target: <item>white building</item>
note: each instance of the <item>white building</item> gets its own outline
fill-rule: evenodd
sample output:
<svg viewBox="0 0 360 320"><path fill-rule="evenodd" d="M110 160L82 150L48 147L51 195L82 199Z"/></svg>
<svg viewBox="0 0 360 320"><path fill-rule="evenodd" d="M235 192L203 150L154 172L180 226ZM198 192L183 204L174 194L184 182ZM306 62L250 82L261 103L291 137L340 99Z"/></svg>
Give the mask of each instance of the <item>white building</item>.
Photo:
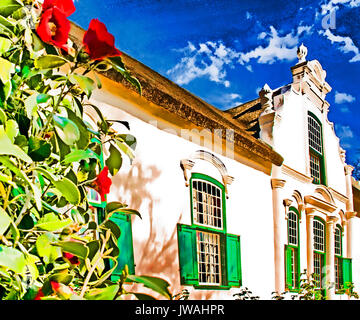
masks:
<svg viewBox="0 0 360 320"><path fill-rule="evenodd" d="M291 70L294 79L289 85L272 90L265 84L259 98L223 112L203 101L125 54L122 59L143 86L142 97L115 73L100 75L104 88L94 93L92 99L108 119L124 120L130 122L131 134L137 138L136 157L132 164L125 162L114 180L107 201L122 201L141 212L143 218L119 216L117 222L124 231L118 243L124 254L118 262L121 267L126 263L135 274L158 276L171 283L170 291L174 294L186 287L190 292L190 299L233 299L240 286L245 286L262 299L270 299L273 291L298 291L300 272L305 269L310 273L320 274L321 286L329 299L347 299L346 295L337 293L339 288L347 282L353 282L356 289L360 288L360 248L356 240L360 232L360 223L354 206L359 207L359 187L351 178L352 167L346 164L344 151L340 147L331 122L327 118L329 105L324 98L331 88L325 80L326 74L317 60L306 61L306 47L300 46L299 61ZM82 30L78 28L73 32L80 39ZM124 128L120 125L116 129L123 133Z"/></svg>

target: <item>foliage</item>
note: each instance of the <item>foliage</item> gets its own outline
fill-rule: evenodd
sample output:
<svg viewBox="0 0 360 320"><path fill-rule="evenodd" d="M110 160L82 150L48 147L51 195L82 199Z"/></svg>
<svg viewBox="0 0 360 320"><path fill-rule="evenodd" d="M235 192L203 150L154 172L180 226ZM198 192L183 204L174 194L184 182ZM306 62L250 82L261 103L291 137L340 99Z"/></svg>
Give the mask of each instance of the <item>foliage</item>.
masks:
<svg viewBox="0 0 360 320"><path fill-rule="evenodd" d="M105 119L98 107L89 102L92 92L102 86L95 73L113 68L119 72L140 91L140 84L126 69L114 44L113 36L106 31L105 25L97 21L96 25L105 37L99 38L98 30L88 30L87 45L78 47L69 40L70 22L66 19L75 9L72 0L32 0L0 0L0 234L0 299L40 299L47 300L70 299L119 299L126 292L123 283L141 283L171 300L167 282L159 278L129 275L126 266L119 281L113 282L109 278L117 263L117 258L122 249L116 246L121 230L113 223L108 222L113 211L120 210L126 214L141 214L117 202L106 204L104 221L98 224L87 198L89 187L98 191L104 201L112 183L108 175L114 176L121 168L123 154L133 158L136 139L129 134L119 134L112 128L113 122ZM87 107L94 109L98 116L96 129L84 120L84 111ZM91 51L100 43L102 47L101 58ZM103 161L101 149L107 149L109 157ZM124 124L128 129L128 122L116 121Z"/></svg>
<svg viewBox="0 0 360 320"><path fill-rule="evenodd" d="M259 296L254 296L252 292L246 287L242 288L241 288L239 293L236 293L232 295L235 297L235 300L258 300L260 299Z"/></svg>
<svg viewBox="0 0 360 320"><path fill-rule="evenodd" d="M324 294L322 289L319 289L319 281L317 280L318 276L317 274L313 273L310 276L305 269L304 272L300 274L299 289L297 293L291 295L291 300L326 300L326 296ZM273 292L272 299L277 300L281 300L285 299L285 295L289 292L283 292L281 293L277 292Z"/></svg>
<svg viewBox="0 0 360 320"><path fill-rule="evenodd" d="M353 282L346 282L344 286L340 286L342 287L337 291L339 294L344 294L348 295L349 298L352 298L359 299L359 294L355 291L354 284Z"/></svg>

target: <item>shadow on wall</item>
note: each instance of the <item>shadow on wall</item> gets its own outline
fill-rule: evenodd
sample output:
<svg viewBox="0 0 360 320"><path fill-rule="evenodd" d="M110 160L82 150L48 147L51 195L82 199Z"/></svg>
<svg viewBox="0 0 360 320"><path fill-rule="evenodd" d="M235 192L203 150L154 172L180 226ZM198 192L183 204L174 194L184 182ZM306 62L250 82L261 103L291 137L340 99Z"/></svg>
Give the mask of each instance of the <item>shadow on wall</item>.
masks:
<svg viewBox="0 0 360 320"><path fill-rule="evenodd" d="M139 210L142 216L142 220L134 216L132 218L133 227L132 225L135 263L136 265L135 271L137 275L148 275L162 278L170 283L170 290L172 294L178 293L180 290L178 263L177 240L177 235L176 222L172 225L166 225L164 215L174 215L179 213L171 212L172 208L165 208L158 205L161 201L161 197L166 196L166 190L163 190L162 194L156 194L152 191L152 185L161 175L161 170L155 166L145 166L140 163L134 162L129 172L116 175L113 179L113 184L117 187L116 194L117 200L125 202L129 208ZM125 288L129 291L147 293L159 298L161 297L141 286L136 284ZM138 228L141 224L145 224L147 229L148 237L137 236ZM179 214L178 223L181 219L181 214ZM139 229L143 229L142 225Z"/></svg>

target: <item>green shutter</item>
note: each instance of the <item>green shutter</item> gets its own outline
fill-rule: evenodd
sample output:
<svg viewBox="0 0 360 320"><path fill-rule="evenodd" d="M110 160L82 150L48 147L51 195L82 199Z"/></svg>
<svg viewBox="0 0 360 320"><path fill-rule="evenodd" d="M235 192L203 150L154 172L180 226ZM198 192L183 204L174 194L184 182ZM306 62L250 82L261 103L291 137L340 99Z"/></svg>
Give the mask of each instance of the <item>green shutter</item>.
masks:
<svg viewBox="0 0 360 320"><path fill-rule="evenodd" d="M110 218L110 220L117 224L120 229L121 233L117 244L119 248L120 252L117 260L118 264L112 274L111 278L116 279L120 276L123 269L127 264L129 271L130 275L135 273L134 255L133 248L132 230L131 225L131 216L129 215L118 212L115 212ZM112 263L109 264L112 265Z"/></svg>
<svg viewBox="0 0 360 320"><path fill-rule="evenodd" d="M191 285L198 284L198 272L197 259L196 236L196 230L189 226L185 225L177 224L178 246L179 259L180 273L180 281L182 285Z"/></svg>
<svg viewBox="0 0 360 320"><path fill-rule="evenodd" d="M291 265L292 259L292 250L290 246L286 245L285 246L285 285L287 289L292 289L292 269Z"/></svg>
<svg viewBox="0 0 360 320"><path fill-rule="evenodd" d="M343 271L343 278L344 288L348 288L349 287L349 283L352 283L352 259L348 258L344 258L342 259Z"/></svg>
<svg viewBox="0 0 360 320"><path fill-rule="evenodd" d="M226 245L227 267L227 275L228 285L231 286L237 287L241 286L241 263L240 240L240 236L236 235L228 234L226 236Z"/></svg>

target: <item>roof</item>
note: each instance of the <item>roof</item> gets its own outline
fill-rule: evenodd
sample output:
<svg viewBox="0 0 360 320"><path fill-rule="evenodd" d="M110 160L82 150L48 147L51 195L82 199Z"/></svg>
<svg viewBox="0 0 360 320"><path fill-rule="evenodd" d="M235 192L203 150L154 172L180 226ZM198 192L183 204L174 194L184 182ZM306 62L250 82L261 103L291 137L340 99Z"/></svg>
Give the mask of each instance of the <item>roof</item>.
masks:
<svg viewBox="0 0 360 320"><path fill-rule="evenodd" d="M233 118L231 114L220 110L191 93L125 53L122 53L122 58L128 70L140 81L142 88L142 98L166 110L186 122L191 122L196 128L203 128L211 130L218 129L222 129L223 139L226 139L226 129L234 129L234 137L235 151L255 162L268 163L267 166L274 164L280 166L283 161L282 156L277 153L268 145L257 139L247 132L247 126ZM112 69L102 74L106 77L130 90L136 90L122 76L121 74ZM72 22L72 27L70 37L74 43L79 45L84 34L84 30Z"/></svg>

